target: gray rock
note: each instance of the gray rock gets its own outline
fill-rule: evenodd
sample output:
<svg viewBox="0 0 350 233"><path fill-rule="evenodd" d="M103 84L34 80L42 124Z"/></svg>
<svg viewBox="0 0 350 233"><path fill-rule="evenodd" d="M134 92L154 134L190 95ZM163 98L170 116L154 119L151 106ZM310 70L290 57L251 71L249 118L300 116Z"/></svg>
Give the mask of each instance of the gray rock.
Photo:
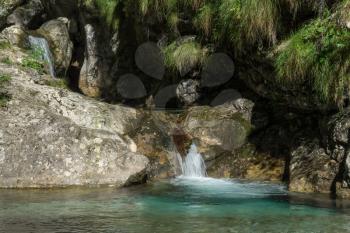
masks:
<svg viewBox="0 0 350 233"><path fill-rule="evenodd" d="M108 65L103 61L102 57L99 53L98 48L98 41L97 37L96 32L93 26L89 24L85 25L86 41L86 51L85 58L80 74L79 83L79 87L82 92L86 95L92 97L97 97L101 96L104 78L108 76Z"/></svg>
<svg viewBox="0 0 350 233"><path fill-rule="evenodd" d="M15 9L13 13L7 17L7 24L12 25L12 24L19 25L25 27L26 27L32 23L35 19L39 17L43 14L44 8L41 2L41 0L30 0L28 3Z"/></svg>
<svg viewBox="0 0 350 233"><path fill-rule="evenodd" d="M24 0L0 0L0 28L4 27L6 24L6 18L11 14L14 9L24 3Z"/></svg>
<svg viewBox="0 0 350 233"><path fill-rule="evenodd" d="M126 134L138 127L142 114L133 109L119 106L105 104L66 90L35 84L28 74L12 67L0 63L0 68L3 73L11 74L12 80L6 90L12 97L6 108L0 108L0 187L52 187L76 185L114 185L119 186L137 183L144 181L146 171L149 165L149 160L144 156L138 153L136 144Z"/></svg>
<svg viewBox="0 0 350 233"><path fill-rule="evenodd" d="M189 80L184 80L180 82L180 83L177 87L176 92L177 96L180 100L182 102L187 105L190 105L194 103L198 100L200 96L199 91L200 84L199 81L191 79L187 79Z"/></svg>
<svg viewBox="0 0 350 233"><path fill-rule="evenodd" d="M290 175L289 190L294 192L315 193L331 193L333 184L335 180L339 170L339 163L336 161L330 158L330 156L325 153L325 150L320 147L317 141L302 145L292 152L291 156L290 167Z"/></svg>
<svg viewBox="0 0 350 233"><path fill-rule="evenodd" d="M232 105L225 105L214 107L203 106L190 108L186 117L183 127L185 132L196 142L200 152L204 155L207 160L212 159L226 151L231 152L235 149L237 149L244 145L251 130L251 125L249 120L251 117L251 111L249 116L245 117L244 112ZM251 105L251 101L248 101Z"/></svg>
<svg viewBox="0 0 350 233"><path fill-rule="evenodd" d="M66 18L59 18L57 19L51 20L42 25L37 31L40 34L45 37L48 41L52 52L54 57L54 61L55 69L57 75L65 76L66 73L70 65L72 57L73 48L73 44L70 39L69 34L68 26L70 21Z"/></svg>
<svg viewBox="0 0 350 233"><path fill-rule="evenodd" d="M10 43L11 45L18 46L18 47L25 48L29 46L28 37L28 35L26 31L19 25L14 25L7 28L6 28L1 32L0 37L4 39Z"/></svg>

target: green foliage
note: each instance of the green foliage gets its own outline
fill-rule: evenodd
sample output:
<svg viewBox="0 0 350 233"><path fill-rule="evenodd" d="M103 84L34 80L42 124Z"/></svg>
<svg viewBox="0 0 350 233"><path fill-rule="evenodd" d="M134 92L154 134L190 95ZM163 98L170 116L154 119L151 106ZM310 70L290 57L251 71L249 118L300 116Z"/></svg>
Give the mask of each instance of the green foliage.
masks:
<svg viewBox="0 0 350 233"><path fill-rule="evenodd" d="M336 102L340 104L344 91L349 91L350 79L350 31L343 27L341 27L330 17L323 20L319 19L315 20L304 27L291 37L286 46L278 55L275 63L279 80L286 84L304 83L308 83L317 94L321 100L328 102Z"/></svg>
<svg viewBox="0 0 350 233"><path fill-rule="evenodd" d="M39 48L34 48L28 51L29 55L23 59L21 65L23 66L21 67L29 68L35 70L40 74L44 74L45 72L45 63L43 60L43 50Z"/></svg>
<svg viewBox="0 0 350 233"><path fill-rule="evenodd" d="M6 41L0 41L0 50L7 49L11 47L10 43Z"/></svg>
<svg viewBox="0 0 350 233"><path fill-rule="evenodd" d="M0 74L0 87L4 87L4 85L5 85L11 81L11 77L9 75L5 74Z"/></svg>
<svg viewBox="0 0 350 233"><path fill-rule="evenodd" d="M27 57L22 60L22 67L27 68L29 68L35 70L40 74L43 74L45 70L44 71L44 67L43 63L30 57Z"/></svg>
<svg viewBox="0 0 350 233"><path fill-rule="evenodd" d="M186 74L190 69L201 65L204 61L207 55L207 50L203 48L200 44L191 40L180 42L174 42L163 49L165 60L165 64L168 68L179 71L181 75Z"/></svg>
<svg viewBox="0 0 350 233"><path fill-rule="evenodd" d="M106 22L106 23L114 29L118 29L119 25L119 19L120 18L116 17L118 8L120 3L123 1L121 0L83 0L82 2L81 0L82 7L83 6L92 11L96 11L97 10L99 14Z"/></svg>

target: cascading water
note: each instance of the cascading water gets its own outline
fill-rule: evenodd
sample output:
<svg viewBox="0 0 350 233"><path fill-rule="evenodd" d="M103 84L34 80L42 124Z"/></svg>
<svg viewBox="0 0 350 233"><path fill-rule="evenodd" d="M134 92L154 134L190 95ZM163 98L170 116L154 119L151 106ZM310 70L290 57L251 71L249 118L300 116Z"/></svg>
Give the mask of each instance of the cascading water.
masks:
<svg viewBox="0 0 350 233"><path fill-rule="evenodd" d="M39 49L41 52L40 57L41 55L41 59L45 61L48 65L49 71L51 76L54 77L55 77L55 72L53 62L53 57L49 47L49 45L46 39L41 37L29 36L28 38L30 45L32 49Z"/></svg>
<svg viewBox="0 0 350 233"><path fill-rule="evenodd" d="M182 168L183 176L188 177L205 177L207 176L205 163L203 159L201 154L199 153L195 144L192 144L188 154L187 155L185 159L181 164Z"/></svg>

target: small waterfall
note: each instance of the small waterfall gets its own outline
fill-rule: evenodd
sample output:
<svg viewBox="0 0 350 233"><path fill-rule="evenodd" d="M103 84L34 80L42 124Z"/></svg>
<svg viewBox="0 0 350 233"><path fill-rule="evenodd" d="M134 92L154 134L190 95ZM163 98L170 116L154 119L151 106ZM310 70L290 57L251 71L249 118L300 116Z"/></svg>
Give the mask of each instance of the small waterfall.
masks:
<svg viewBox="0 0 350 233"><path fill-rule="evenodd" d="M50 75L53 77L55 77L55 73L53 61L53 57L49 47L49 45L46 39L41 37L29 36L29 41L31 48L36 50L36 49L40 50L41 54L40 55L42 60L46 62L48 64L49 68Z"/></svg>
<svg viewBox="0 0 350 233"><path fill-rule="evenodd" d="M195 144L192 144L188 154L187 155L184 161L181 162L183 174L183 176L188 177L205 177L207 176L205 163L200 153L198 153L197 148Z"/></svg>

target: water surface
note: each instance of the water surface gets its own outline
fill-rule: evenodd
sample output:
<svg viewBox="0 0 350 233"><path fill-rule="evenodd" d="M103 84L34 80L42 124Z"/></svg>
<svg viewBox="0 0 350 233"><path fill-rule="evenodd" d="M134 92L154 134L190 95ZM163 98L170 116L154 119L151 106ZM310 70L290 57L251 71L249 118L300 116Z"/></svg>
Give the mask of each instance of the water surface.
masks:
<svg viewBox="0 0 350 233"><path fill-rule="evenodd" d="M293 195L288 193L284 186L275 184L246 182L234 180L219 180L208 178L181 178L131 188L119 189L110 188L46 190L0 190L0 232L120 232L124 233L179 232L276 232L350 232L350 219L349 210L345 202L342 206L335 201L322 197Z"/></svg>

